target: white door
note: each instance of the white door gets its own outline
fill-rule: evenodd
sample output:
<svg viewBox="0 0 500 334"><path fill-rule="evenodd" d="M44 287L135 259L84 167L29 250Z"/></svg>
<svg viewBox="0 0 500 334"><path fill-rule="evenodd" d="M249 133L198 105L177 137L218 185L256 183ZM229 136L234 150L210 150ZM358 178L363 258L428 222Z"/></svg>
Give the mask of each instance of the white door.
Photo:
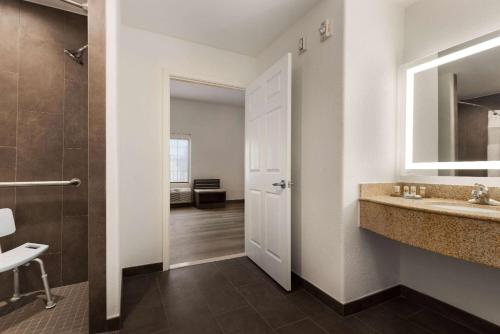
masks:
<svg viewBox="0 0 500 334"><path fill-rule="evenodd" d="M246 91L246 101L245 122L246 126L245 209L245 249L248 256L287 291L291 291L291 136L291 54L287 54L257 79Z"/></svg>

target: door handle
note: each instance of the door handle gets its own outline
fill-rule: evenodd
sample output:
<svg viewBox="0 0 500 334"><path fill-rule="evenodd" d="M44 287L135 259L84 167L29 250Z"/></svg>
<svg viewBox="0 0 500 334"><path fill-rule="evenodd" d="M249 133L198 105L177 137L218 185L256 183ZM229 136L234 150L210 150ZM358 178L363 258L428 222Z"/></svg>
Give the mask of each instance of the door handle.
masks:
<svg viewBox="0 0 500 334"><path fill-rule="evenodd" d="M282 189L286 189L287 185L285 180L281 180L281 182L279 183L273 183L272 185L276 187L281 187Z"/></svg>

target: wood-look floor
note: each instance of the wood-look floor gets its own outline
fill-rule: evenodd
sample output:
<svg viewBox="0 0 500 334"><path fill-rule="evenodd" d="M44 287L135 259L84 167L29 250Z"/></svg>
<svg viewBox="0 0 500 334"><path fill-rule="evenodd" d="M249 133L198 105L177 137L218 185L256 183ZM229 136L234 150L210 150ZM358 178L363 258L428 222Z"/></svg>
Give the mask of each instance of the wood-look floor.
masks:
<svg viewBox="0 0 500 334"><path fill-rule="evenodd" d="M170 218L170 236L171 264L177 264L181 263L201 260L240 253L244 252L244 203L229 203L226 208L216 209L197 209L193 207L183 208L172 208Z"/></svg>

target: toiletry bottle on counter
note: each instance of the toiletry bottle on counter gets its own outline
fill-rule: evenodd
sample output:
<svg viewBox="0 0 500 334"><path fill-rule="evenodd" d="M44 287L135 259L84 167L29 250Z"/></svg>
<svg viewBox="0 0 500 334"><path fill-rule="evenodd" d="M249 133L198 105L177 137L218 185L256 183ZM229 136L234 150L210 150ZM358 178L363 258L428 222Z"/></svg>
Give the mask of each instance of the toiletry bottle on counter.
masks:
<svg viewBox="0 0 500 334"><path fill-rule="evenodd" d="M419 194L422 198L426 198L426 187L422 186L419 189Z"/></svg>
<svg viewBox="0 0 500 334"><path fill-rule="evenodd" d="M393 187L393 196L401 196L401 187L398 185L397 185Z"/></svg>
<svg viewBox="0 0 500 334"><path fill-rule="evenodd" d="M404 186L403 195L406 197L408 197L410 193L409 190L409 186Z"/></svg>

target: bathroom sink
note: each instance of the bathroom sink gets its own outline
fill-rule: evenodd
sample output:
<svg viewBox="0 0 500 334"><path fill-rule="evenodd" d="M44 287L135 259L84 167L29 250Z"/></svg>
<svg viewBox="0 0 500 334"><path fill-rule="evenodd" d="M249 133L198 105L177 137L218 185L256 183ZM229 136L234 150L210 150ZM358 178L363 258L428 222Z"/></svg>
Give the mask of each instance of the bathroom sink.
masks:
<svg viewBox="0 0 500 334"><path fill-rule="evenodd" d="M465 213L492 214L500 214L500 211L498 210L486 208L476 207L455 203L429 203L428 205L432 207L440 209L456 211L460 211Z"/></svg>

